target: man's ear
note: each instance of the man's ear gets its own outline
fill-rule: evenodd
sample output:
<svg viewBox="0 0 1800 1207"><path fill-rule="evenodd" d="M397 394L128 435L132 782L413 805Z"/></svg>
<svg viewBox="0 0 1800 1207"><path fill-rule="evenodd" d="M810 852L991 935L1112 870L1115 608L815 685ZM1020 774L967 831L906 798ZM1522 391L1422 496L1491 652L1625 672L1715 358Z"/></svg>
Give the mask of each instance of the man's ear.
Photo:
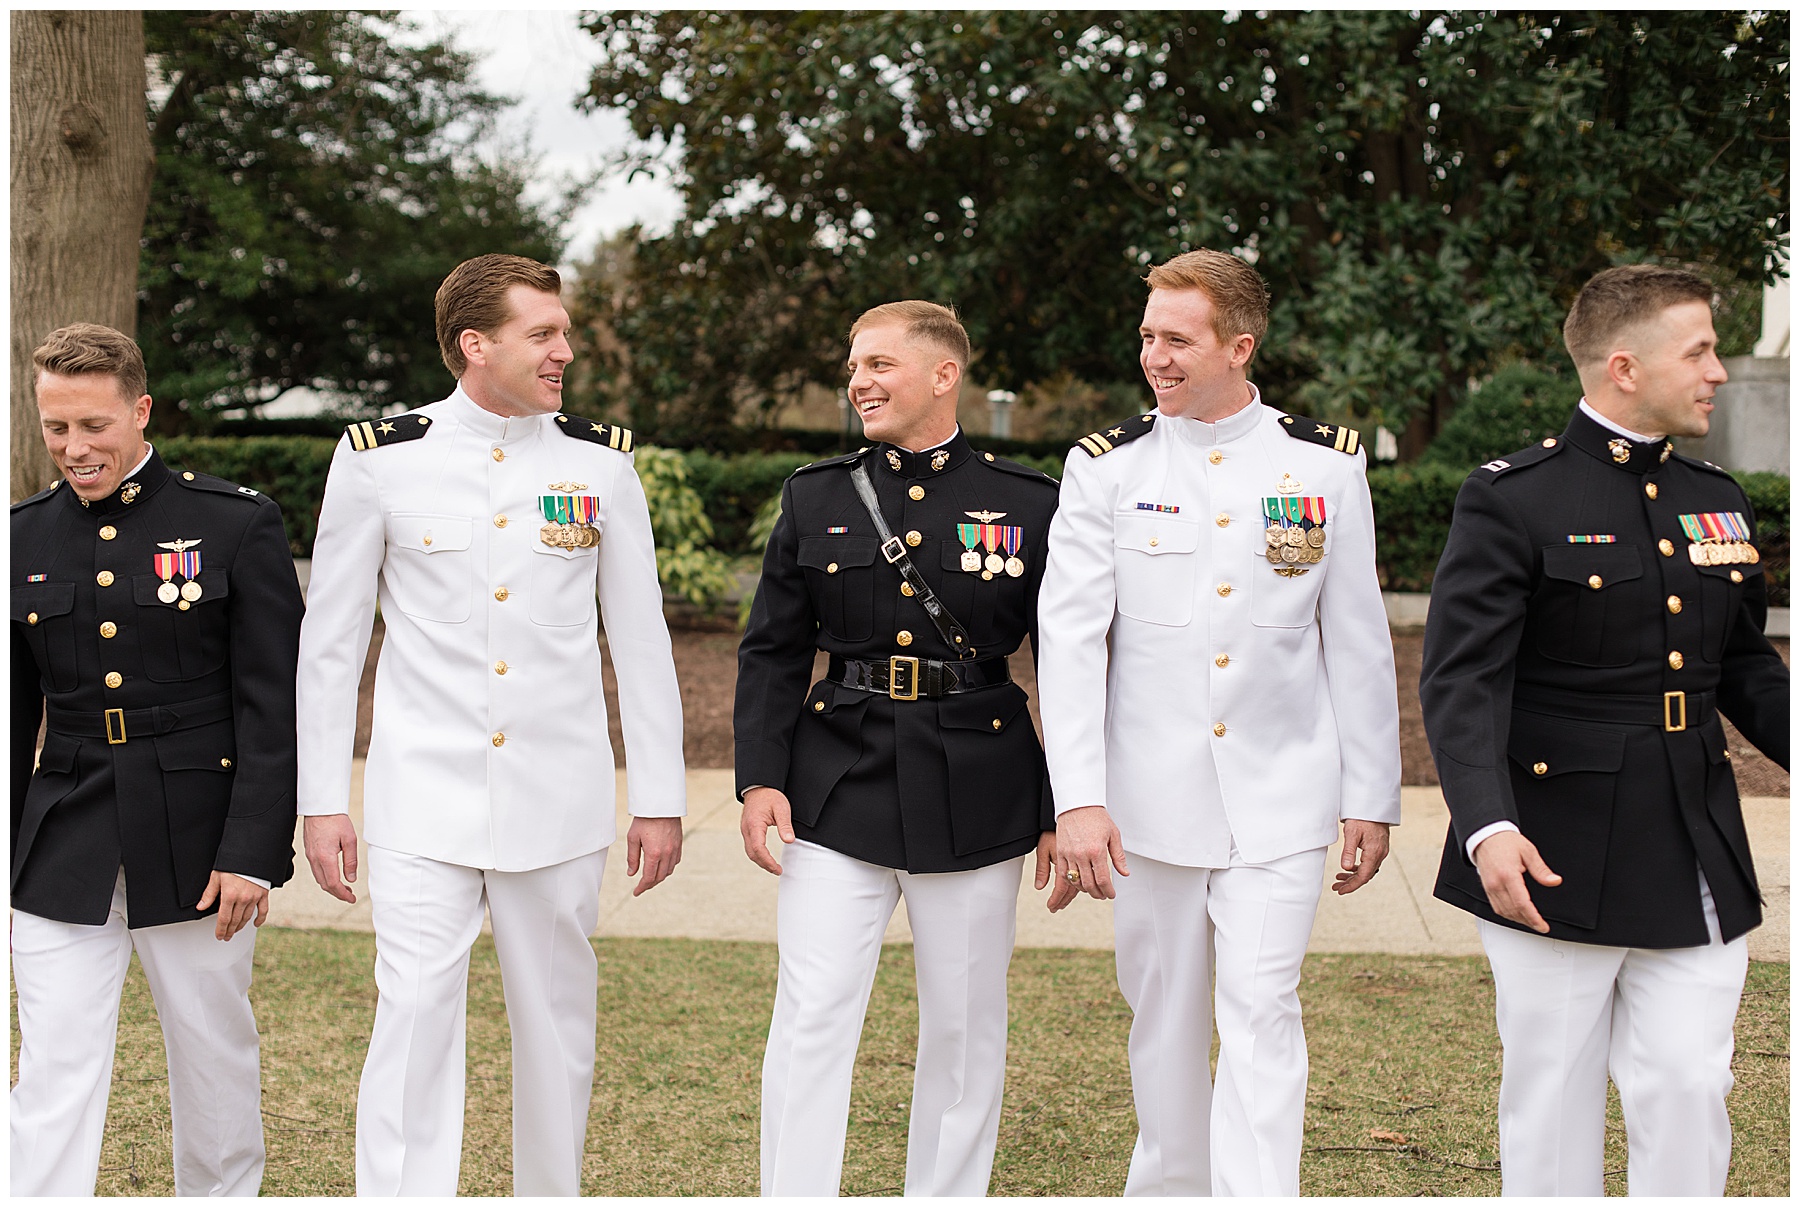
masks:
<svg viewBox="0 0 1800 1207"><path fill-rule="evenodd" d="M458 334L458 346L466 363L486 366L485 348L485 337L478 331L473 328L465 328Z"/></svg>
<svg viewBox="0 0 1800 1207"><path fill-rule="evenodd" d="M1256 338L1247 333L1243 333L1235 337L1231 347L1230 362L1231 368L1243 368L1249 363L1256 346Z"/></svg>
<svg viewBox="0 0 1800 1207"><path fill-rule="evenodd" d="M1628 350L1620 349L1612 352L1604 363L1604 373L1613 388L1622 393L1630 394L1636 392L1642 372L1642 366L1635 354Z"/></svg>
<svg viewBox="0 0 1800 1207"><path fill-rule="evenodd" d="M952 358L939 361L934 370L933 381L933 397L941 397L955 392L960 385L962 374L961 366Z"/></svg>
<svg viewBox="0 0 1800 1207"><path fill-rule="evenodd" d="M144 394L133 403L133 422L140 432L147 428L152 406L152 395Z"/></svg>

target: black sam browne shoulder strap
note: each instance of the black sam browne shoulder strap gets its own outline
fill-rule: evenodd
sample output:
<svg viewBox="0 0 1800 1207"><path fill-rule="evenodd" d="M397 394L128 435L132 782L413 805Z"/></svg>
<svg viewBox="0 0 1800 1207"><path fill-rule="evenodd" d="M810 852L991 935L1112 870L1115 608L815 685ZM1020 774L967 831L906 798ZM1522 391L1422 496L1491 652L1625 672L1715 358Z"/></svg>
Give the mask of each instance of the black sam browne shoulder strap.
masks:
<svg viewBox="0 0 1800 1207"><path fill-rule="evenodd" d="M958 658L973 658L976 654L966 630L944 606L922 577L906 551L904 543L894 535L881 512L866 466L859 461L851 470L852 483L874 525L881 542L881 551L884 558L898 570L946 643L958 652Z"/></svg>

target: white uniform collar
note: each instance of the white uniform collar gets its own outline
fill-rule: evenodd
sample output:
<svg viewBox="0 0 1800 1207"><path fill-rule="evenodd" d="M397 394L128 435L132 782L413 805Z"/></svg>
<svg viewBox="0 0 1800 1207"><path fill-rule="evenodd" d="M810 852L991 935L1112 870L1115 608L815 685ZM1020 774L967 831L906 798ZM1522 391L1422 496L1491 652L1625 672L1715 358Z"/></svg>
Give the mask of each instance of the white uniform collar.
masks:
<svg viewBox="0 0 1800 1207"><path fill-rule="evenodd" d="M1655 443L1661 441L1666 437L1645 435L1626 428L1606 417L1590 405L1583 396L1579 404L1579 409L1599 425L1636 443Z"/></svg>
<svg viewBox="0 0 1800 1207"><path fill-rule="evenodd" d="M1202 447L1211 447L1232 442L1250 434L1263 422L1268 409L1262 404L1258 388L1252 383L1247 383L1251 394L1250 402L1240 410L1214 423L1209 423L1195 419L1158 414L1158 426L1166 426L1178 438Z"/></svg>
<svg viewBox="0 0 1800 1207"><path fill-rule="evenodd" d="M521 438L539 431L552 417L552 413L515 417L503 417L483 408L465 393L460 383L446 401L460 424L485 439L497 442Z"/></svg>

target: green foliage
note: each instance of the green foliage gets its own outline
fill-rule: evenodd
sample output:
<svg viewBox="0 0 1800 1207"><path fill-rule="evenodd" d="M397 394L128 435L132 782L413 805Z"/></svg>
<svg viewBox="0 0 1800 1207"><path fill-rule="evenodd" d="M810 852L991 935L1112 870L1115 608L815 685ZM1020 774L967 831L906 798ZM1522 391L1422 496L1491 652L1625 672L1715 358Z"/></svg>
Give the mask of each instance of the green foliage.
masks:
<svg viewBox="0 0 1800 1207"><path fill-rule="evenodd" d="M1014 390L1067 373L1092 384L1138 382L1134 345L1146 266L1194 246L1243 249L1272 286L1275 311L1256 375L1271 401L1312 414L1400 431L1418 415L1420 445L1458 400L1462 383L1514 358L1560 364L1559 323L1579 284L1601 267L1639 260L1697 262L1721 283L1758 284L1774 272L1787 219L1788 13L1708 12L861 12L599 11L582 19L606 50L586 103L623 109L643 146L623 166L650 169L677 146L685 212L671 232L614 257L592 316L611 342L595 349L595 392L641 429L672 441L703 437L806 380L837 380L847 325L866 306L906 296L956 303L978 349L972 377Z"/></svg>
<svg viewBox="0 0 1800 1207"><path fill-rule="evenodd" d="M701 449L685 453L688 483L698 495L714 528L714 547L731 554L760 553L773 526L773 514L769 516L767 528L758 535L758 526L774 501L778 503L782 483L794 470L821 458L808 453L752 453L724 456Z"/></svg>
<svg viewBox="0 0 1800 1207"><path fill-rule="evenodd" d="M1471 393L1450 418L1420 460L1467 471L1493 459L1535 444L1549 436L1559 436L1565 429L1583 393L1578 381L1536 366L1516 362L1503 367Z"/></svg>
<svg viewBox="0 0 1800 1207"><path fill-rule="evenodd" d="M733 584L729 560L712 546L715 531L699 495L687 482L687 464L682 453L670 449L640 446L635 453L636 470L644 489L656 545L658 575L663 586L703 610L711 610L721 602Z"/></svg>
<svg viewBox="0 0 1800 1207"><path fill-rule="evenodd" d="M529 159L480 162L472 148L506 102L474 86L471 57L437 41L415 49L394 38L409 29L390 15L341 11L280 12L147 11L144 18L152 81L155 170L140 267L139 336L158 394L186 404L189 424L206 428L212 410L258 402L296 384L346 392L371 413L390 401L415 405L447 394L452 381L438 358L432 296L449 269L467 257L500 249L555 262L560 218L523 199ZM159 428L179 426L183 413L171 405L159 412Z"/></svg>
<svg viewBox="0 0 1800 1207"><path fill-rule="evenodd" d="M1377 572L1382 589L1403 592L1428 592L1448 534L1456 496L1467 475L1467 467L1421 464L1371 468L1366 475L1371 492L1377 538Z"/></svg>
<svg viewBox="0 0 1800 1207"><path fill-rule="evenodd" d="M1770 606L1789 607L1790 537L1790 478L1784 475L1766 472L1741 472L1734 475L1746 493L1754 514L1757 532L1757 547L1763 558L1768 584Z"/></svg>
<svg viewBox="0 0 1800 1207"><path fill-rule="evenodd" d="M156 450L170 468L208 473L260 491L280 505L291 549L296 556L310 556L335 441L327 438L291 436L235 438L180 436L164 436L155 440Z"/></svg>

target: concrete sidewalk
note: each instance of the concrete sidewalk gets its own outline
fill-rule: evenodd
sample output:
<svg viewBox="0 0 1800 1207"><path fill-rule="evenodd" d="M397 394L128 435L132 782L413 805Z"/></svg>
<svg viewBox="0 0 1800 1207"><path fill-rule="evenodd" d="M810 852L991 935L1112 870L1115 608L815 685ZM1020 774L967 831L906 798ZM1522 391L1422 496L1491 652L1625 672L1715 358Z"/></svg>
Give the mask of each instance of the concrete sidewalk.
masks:
<svg viewBox="0 0 1800 1207"><path fill-rule="evenodd" d="M644 897L632 899L624 865L624 774L619 774L619 841L609 850L597 935L612 937L673 937L774 942L777 878L752 865L742 851L731 771L720 769L688 772L689 809L682 862L670 878ZM1325 890L1310 945L1313 951L1451 955L1478 955L1481 949L1472 917L1431 897L1449 817L1438 788L1403 788L1401 825L1393 830L1393 852L1379 876L1347 899ZM1789 801L1783 798L1746 798L1743 806L1766 904L1764 925L1750 935L1750 957L1764 961L1789 959ZM1032 890L1029 864L1018 903L1018 945L1032 947L1111 948L1111 905L1083 897L1056 916L1044 909L1044 894ZM358 884L356 905L344 905L317 888L307 868L296 837L296 877L272 894L270 923L281 926L371 930L368 897ZM911 938L903 903L889 928L886 940L905 943ZM353 776L352 815L361 831L362 762L358 759ZM1335 847L1324 874L1328 886L1336 868Z"/></svg>

